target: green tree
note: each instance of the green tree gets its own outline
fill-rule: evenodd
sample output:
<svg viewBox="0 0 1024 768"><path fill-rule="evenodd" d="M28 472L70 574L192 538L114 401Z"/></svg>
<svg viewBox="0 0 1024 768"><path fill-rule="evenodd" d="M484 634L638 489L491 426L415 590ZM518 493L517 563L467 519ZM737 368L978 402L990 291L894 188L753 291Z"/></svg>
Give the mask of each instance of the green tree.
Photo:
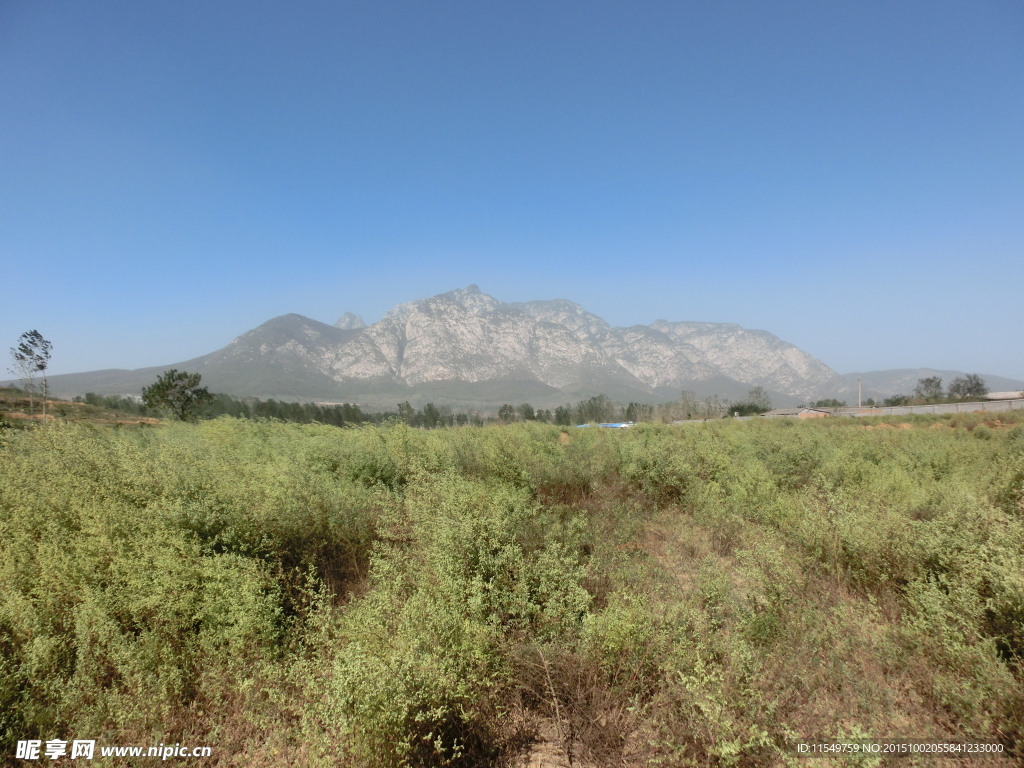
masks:
<svg viewBox="0 0 1024 768"><path fill-rule="evenodd" d="M762 386L757 386L748 392L747 402L758 408L758 412L765 412L772 409L772 404L769 396L766 390Z"/></svg>
<svg viewBox="0 0 1024 768"><path fill-rule="evenodd" d="M515 420L516 415L516 411L515 407L509 404L502 404L498 410L498 418L505 423Z"/></svg>
<svg viewBox="0 0 1024 768"><path fill-rule="evenodd" d="M927 400L936 400L943 397L942 378L933 376L919 379L914 391L915 397Z"/></svg>
<svg viewBox="0 0 1024 768"><path fill-rule="evenodd" d="M517 410L520 417L524 421L537 419L537 414L531 404L527 403L524 403L519 406Z"/></svg>
<svg viewBox="0 0 1024 768"><path fill-rule="evenodd" d="M19 337L17 345L10 349L14 366L8 370L19 376L29 396L29 414L33 413L34 378L38 374L43 374L43 389L42 398L44 423L46 414L46 382L45 373L51 356L52 344L47 340L36 329L24 333Z"/></svg>
<svg viewBox="0 0 1024 768"><path fill-rule="evenodd" d="M571 406L566 405L556 407L554 414L554 421L555 425L568 426L572 424L572 413Z"/></svg>
<svg viewBox="0 0 1024 768"><path fill-rule="evenodd" d="M910 404L911 397L906 395L901 395L897 394L883 400L882 406L889 407L904 406Z"/></svg>
<svg viewBox="0 0 1024 768"><path fill-rule="evenodd" d="M615 405L607 396L602 394L590 398L577 404L575 411L577 424L609 422L615 418Z"/></svg>
<svg viewBox="0 0 1024 768"><path fill-rule="evenodd" d="M812 403L810 407L819 408L835 408L844 407L847 405L846 401L840 401L834 398L829 398L827 399L821 399Z"/></svg>
<svg viewBox="0 0 1024 768"><path fill-rule="evenodd" d="M167 408L179 419L184 421L193 418L198 408L212 402L214 398L206 387L200 387L201 375L197 373L192 373L170 369L160 376L154 384L143 389L142 396L144 404L150 408Z"/></svg>
<svg viewBox="0 0 1024 768"><path fill-rule="evenodd" d="M415 410L408 401L398 404L398 415L401 420L407 424L412 424L415 417Z"/></svg>
<svg viewBox="0 0 1024 768"><path fill-rule="evenodd" d="M728 412L742 416L749 416L759 414L771 410L772 406L768 394L762 387L758 386L748 392L747 400L729 404Z"/></svg>
<svg viewBox="0 0 1024 768"><path fill-rule="evenodd" d="M633 422L650 421L654 418L655 406L646 403L630 402L627 406L625 413L625 420Z"/></svg>
<svg viewBox="0 0 1024 768"><path fill-rule="evenodd" d="M438 426L441 419L441 414L437 407L432 403L426 403L423 409L424 426L429 429L435 428Z"/></svg>
<svg viewBox="0 0 1024 768"><path fill-rule="evenodd" d="M983 398L989 391L984 380L978 374L968 374L967 376L954 378L948 389L948 393L949 397L959 400L969 400Z"/></svg>

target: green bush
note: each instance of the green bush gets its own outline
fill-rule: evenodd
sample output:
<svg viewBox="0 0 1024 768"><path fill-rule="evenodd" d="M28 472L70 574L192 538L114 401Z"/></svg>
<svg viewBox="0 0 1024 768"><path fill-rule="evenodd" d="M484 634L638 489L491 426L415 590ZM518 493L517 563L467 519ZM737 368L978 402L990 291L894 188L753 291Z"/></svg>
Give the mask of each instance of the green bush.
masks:
<svg viewBox="0 0 1024 768"><path fill-rule="evenodd" d="M228 418L143 429L58 425L0 432L0 750L21 738L103 737L109 743L203 742L218 745L225 764L292 765L496 765L522 754L532 740L551 739L580 763L761 766L779 763L794 737L858 735L1018 739L1024 737L1024 507L1024 444L1012 413L999 423L964 414L952 419L719 421L678 426L646 424L627 430L569 430L534 422L482 428L415 429L403 424L353 429Z"/></svg>

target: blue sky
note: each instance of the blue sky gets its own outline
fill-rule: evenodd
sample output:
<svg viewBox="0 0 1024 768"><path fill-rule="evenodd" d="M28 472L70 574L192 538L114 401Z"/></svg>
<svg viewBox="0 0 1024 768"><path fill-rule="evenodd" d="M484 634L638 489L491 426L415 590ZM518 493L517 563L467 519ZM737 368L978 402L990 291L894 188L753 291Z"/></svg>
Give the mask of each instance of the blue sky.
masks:
<svg viewBox="0 0 1024 768"><path fill-rule="evenodd" d="M618 326L658 319L719 321L766 329L812 353L839 372L927 365L1024 378L1024 6L1015 2L486 3L46 2L7 0L0 4L0 258L6 283L0 303L0 349L34 327L54 342L53 373L157 365L205 354L273 316L294 311L329 323L348 310L374 321L394 304L474 283L504 301L569 297Z"/></svg>

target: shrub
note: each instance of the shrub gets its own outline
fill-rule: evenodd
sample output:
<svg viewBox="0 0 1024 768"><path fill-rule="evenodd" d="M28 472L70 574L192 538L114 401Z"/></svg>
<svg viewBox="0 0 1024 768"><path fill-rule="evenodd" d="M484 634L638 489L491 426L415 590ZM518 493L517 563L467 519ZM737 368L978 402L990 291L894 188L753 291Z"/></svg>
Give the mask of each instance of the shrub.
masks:
<svg viewBox="0 0 1024 768"><path fill-rule="evenodd" d="M998 423L977 418L884 420L731 421L568 432L534 421L480 429L416 430L403 424L353 429L228 419L142 430L66 425L3 432L0 456L0 750L16 739L100 734L123 743L213 742L236 764L277 765L285 748L295 765L492 765L510 761L535 738L554 740L575 762L758 766L779 763L786 743L798 736L910 733L929 738L983 737L1012 741L1024 735L1021 659L1024 648L1024 452L1013 414Z"/></svg>

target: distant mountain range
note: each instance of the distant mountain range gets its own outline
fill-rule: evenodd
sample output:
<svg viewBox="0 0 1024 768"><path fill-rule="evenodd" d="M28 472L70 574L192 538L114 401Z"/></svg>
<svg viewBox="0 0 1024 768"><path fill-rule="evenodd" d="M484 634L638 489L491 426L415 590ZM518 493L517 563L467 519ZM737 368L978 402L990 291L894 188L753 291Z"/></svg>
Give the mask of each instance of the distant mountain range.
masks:
<svg viewBox="0 0 1024 768"><path fill-rule="evenodd" d="M777 407L828 397L856 400L858 376L863 380L865 398L911 392L918 377L938 374L948 381L962 372L908 369L839 375L819 360L770 333L722 323L656 321L652 324L615 328L573 302L559 299L518 303L504 303L472 286L394 307L381 321L367 326L359 316L347 313L333 326L295 314L279 316L242 335L223 348L199 358L135 371L114 369L49 377L50 389L57 394L136 394L169 367L199 372L211 391L266 398L356 402L368 408L392 407L405 399L418 406L426 402L473 408L525 402L546 407L603 393L618 401L661 402L677 398L681 390L739 400L754 386L764 387ZM1024 382L984 375L992 390L1024 389Z"/></svg>

